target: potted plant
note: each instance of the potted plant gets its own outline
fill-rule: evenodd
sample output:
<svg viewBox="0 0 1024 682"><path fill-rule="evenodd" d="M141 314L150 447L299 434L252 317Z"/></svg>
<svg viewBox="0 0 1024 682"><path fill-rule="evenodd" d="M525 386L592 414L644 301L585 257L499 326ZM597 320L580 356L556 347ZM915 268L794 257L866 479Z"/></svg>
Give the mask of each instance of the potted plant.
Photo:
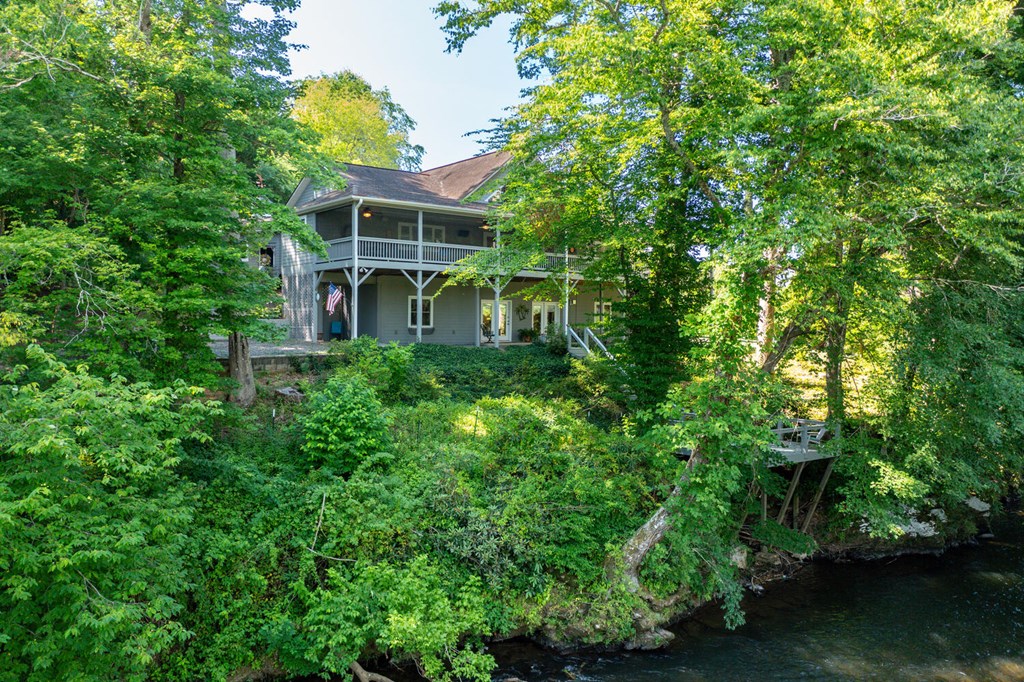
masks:
<svg viewBox="0 0 1024 682"><path fill-rule="evenodd" d="M530 343L534 340L536 332L533 328L521 328L518 332L518 337L520 341L526 343Z"/></svg>

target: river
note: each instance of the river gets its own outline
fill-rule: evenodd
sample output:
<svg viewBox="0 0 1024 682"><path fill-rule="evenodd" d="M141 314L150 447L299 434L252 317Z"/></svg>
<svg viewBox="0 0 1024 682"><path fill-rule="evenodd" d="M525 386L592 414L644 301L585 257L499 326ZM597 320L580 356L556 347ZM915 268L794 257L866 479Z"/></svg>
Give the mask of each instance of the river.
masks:
<svg viewBox="0 0 1024 682"><path fill-rule="evenodd" d="M935 556L907 556L896 559L840 564L825 562L812 563L793 579L769 585L763 596L748 595L744 603L748 623L734 631L726 630L716 609L709 607L675 628L676 640L665 650L644 653L559 655L527 643L507 643L491 647L501 666L495 680L614 682L662 680L684 682L742 680L938 680L1011 682L1024 680L1024 517L1018 514L994 525L994 537Z"/></svg>

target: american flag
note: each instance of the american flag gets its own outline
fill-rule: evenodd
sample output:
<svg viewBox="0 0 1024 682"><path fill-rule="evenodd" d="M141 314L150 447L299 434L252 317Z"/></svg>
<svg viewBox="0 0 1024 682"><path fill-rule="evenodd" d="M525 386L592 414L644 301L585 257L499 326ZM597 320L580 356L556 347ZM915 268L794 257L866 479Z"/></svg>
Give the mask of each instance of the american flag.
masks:
<svg viewBox="0 0 1024 682"><path fill-rule="evenodd" d="M325 309L329 315L333 315L337 305L343 298L343 290L332 283L329 286Z"/></svg>

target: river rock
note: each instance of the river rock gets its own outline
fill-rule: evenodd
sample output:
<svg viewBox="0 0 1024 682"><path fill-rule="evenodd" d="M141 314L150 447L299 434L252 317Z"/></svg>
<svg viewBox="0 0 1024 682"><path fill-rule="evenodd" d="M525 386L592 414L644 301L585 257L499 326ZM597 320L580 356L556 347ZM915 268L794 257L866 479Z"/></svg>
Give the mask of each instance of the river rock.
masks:
<svg viewBox="0 0 1024 682"><path fill-rule="evenodd" d="M642 650L647 651L659 649L665 646L675 638L674 634L662 628L654 628L639 634L625 645L625 649L630 650Z"/></svg>
<svg viewBox="0 0 1024 682"><path fill-rule="evenodd" d="M286 387L282 388L275 389L275 394L283 398L288 401L299 403L304 399L304 394L293 387Z"/></svg>
<svg viewBox="0 0 1024 682"><path fill-rule="evenodd" d="M972 509L980 513L987 515L991 509L991 505L981 500L975 496L970 496L965 500L965 504Z"/></svg>

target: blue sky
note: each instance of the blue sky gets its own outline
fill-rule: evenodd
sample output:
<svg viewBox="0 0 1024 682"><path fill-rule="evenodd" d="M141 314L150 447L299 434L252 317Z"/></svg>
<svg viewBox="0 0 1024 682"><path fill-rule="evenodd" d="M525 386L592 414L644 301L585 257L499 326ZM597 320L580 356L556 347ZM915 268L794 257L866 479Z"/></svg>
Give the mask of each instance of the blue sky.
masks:
<svg viewBox="0 0 1024 682"><path fill-rule="evenodd" d="M460 55L446 53L441 23L430 10L437 0L302 0L302 7L291 16L296 25L290 40L308 47L292 55L294 77L303 77L349 69L361 75L375 88L389 87L393 97L418 123L411 140L425 148L424 170L471 156L482 151L480 143L464 134L489 126L489 120L502 116L503 109L517 103L520 89L528 84L517 77L506 25L493 27L472 40Z"/></svg>

